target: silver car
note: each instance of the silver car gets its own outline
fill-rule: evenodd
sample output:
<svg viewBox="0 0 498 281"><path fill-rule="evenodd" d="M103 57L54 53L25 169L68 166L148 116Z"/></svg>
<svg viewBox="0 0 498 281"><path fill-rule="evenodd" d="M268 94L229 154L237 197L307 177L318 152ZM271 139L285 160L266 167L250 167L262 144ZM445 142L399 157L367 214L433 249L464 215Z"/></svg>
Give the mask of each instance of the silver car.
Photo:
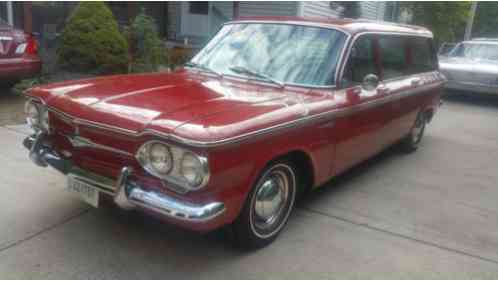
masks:
<svg viewBox="0 0 498 281"><path fill-rule="evenodd" d="M458 44L446 55L441 55L439 58L440 71L447 77L448 81L446 85L447 89L459 90L479 93L498 94L498 39L486 39L474 39L470 41L465 41Z"/></svg>

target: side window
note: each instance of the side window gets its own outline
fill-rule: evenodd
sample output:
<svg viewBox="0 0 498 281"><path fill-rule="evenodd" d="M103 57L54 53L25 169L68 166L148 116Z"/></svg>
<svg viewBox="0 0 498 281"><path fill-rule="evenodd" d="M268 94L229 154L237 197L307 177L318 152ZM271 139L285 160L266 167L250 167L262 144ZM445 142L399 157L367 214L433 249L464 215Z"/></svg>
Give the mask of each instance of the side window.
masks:
<svg viewBox="0 0 498 281"><path fill-rule="evenodd" d="M381 62L383 75L382 79L386 80L403 76L408 74L407 64L406 57L407 59L406 50L406 37L400 36L381 36L379 39L379 48L381 51Z"/></svg>
<svg viewBox="0 0 498 281"><path fill-rule="evenodd" d="M354 85L361 83L366 75L370 74L374 74L378 75L377 67L376 66L374 56L374 46L375 38L370 35L364 35L357 39L354 44L352 48L344 71L343 80L343 84L347 86Z"/></svg>
<svg viewBox="0 0 498 281"><path fill-rule="evenodd" d="M436 65L435 56L433 50L432 43L431 39L425 38L411 38L409 46L411 55L409 71L409 74L413 74L432 71L436 69Z"/></svg>

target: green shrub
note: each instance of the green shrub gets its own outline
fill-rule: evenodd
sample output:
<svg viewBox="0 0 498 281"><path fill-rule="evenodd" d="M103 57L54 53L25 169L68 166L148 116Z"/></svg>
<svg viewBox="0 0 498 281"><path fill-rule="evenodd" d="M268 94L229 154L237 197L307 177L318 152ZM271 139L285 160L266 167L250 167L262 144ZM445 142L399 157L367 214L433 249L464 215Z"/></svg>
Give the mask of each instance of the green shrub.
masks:
<svg viewBox="0 0 498 281"><path fill-rule="evenodd" d="M136 16L131 25L126 32L132 55L132 61L130 69L130 72L152 72L157 71L161 65L166 65L168 61L167 56L167 51L157 32L157 27L152 17L145 14L145 9L142 9L140 13Z"/></svg>
<svg viewBox="0 0 498 281"><path fill-rule="evenodd" d="M127 42L118 29L118 25L110 9L102 2L81 2L74 10L63 32L60 46L57 51L57 58L58 64L67 69L104 74L117 73L122 73L126 72L128 63L128 49Z"/></svg>
<svg viewBox="0 0 498 281"><path fill-rule="evenodd" d="M169 50L169 63L171 68L174 69L175 67L183 65L190 60L193 56L193 55L199 50L191 48L187 47L175 47Z"/></svg>

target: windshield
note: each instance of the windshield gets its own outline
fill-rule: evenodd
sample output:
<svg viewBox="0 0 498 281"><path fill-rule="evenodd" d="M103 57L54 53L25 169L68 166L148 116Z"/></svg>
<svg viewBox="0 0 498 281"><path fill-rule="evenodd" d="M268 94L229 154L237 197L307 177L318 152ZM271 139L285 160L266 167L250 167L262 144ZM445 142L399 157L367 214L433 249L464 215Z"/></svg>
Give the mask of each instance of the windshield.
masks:
<svg viewBox="0 0 498 281"><path fill-rule="evenodd" d="M339 31L331 29L283 24L246 23L242 24L226 24L209 43L192 59L192 63L208 68L217 73L226 75L249 76L253 78L265 78L274 82L320 86L329 86L335 84L335 73L338 60L346 38L345 34Z"/></svg>
<svg viewBox="0 0 498 281"><path fill-rule="evenodd" d="M478 59L494 60L498 60L498 44L480 43L461 43L455 47L455 49L451 52L450 56L455 57L460 57Z"/></svg>

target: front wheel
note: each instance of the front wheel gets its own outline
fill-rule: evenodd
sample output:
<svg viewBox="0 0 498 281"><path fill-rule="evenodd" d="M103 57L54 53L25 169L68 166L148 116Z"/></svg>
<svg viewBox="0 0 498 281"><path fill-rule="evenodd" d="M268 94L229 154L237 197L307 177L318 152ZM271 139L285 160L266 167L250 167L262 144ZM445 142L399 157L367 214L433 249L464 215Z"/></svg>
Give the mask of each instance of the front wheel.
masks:
<svg viewBox="0 0 498 281"><path fill-rule="evenodd" d="M419 143L420 143L422 139L424 134L425 128L427 122L425 117L426 115L422 112L420 112L417 117L413 126L409 134L402 140L401 145L402 149L406 152L413 152L418 149Z"/></svg>
<svg viewBox="0 0 498 281"><path fill-rule="evenodd" d="M278 235L287 222L295 203L297 187L297 181L295 168L290 162L282 161L273 164L266 168L253 188L248 197L241 213L233 225L235 242L240 246L246 248L258 248L263 247L271 243Z"/></svg>

